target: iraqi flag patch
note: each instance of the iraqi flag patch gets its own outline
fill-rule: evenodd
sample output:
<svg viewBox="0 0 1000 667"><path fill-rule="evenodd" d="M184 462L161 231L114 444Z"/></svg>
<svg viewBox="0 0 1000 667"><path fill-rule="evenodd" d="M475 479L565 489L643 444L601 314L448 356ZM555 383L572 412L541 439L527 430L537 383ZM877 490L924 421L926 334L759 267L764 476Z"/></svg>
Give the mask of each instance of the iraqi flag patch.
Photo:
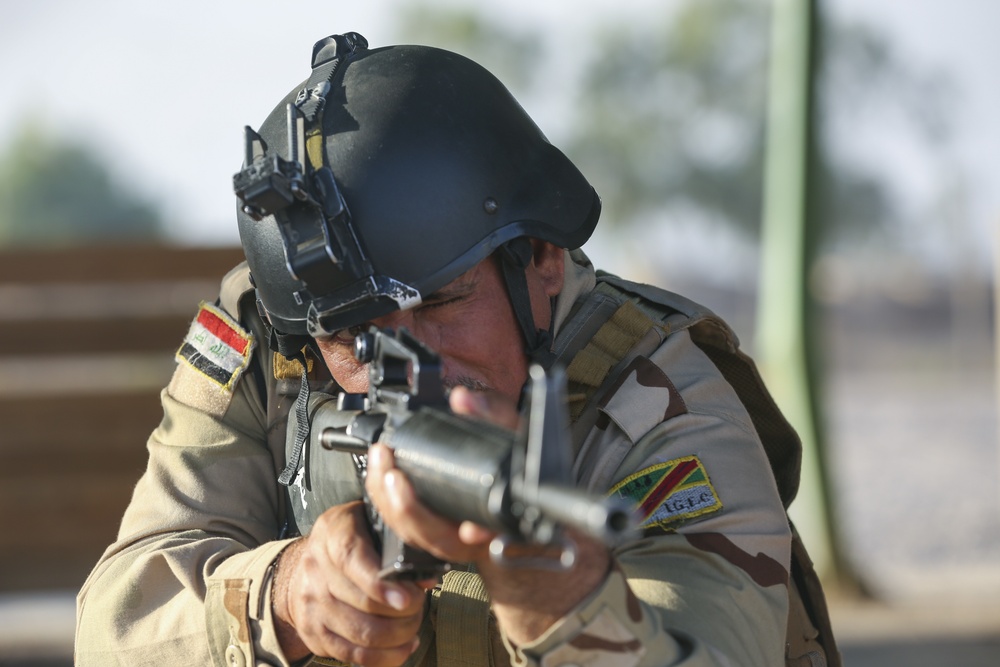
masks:
<svg viewBox="0 0 1000 667"><path fill-rule="evenodd" d="M697 456L689 456L648 467L628 477L611 489L610 495L619 497L631 503L640 515L642 528L657 526L664 528L673 527L684 521L720 510L722 505L703 465Z"/></svg>
<svg viewBox="0 0 1000 667"><path fill-rule="evenodd" d="M200 309L176 355L177 359L195 370L227 391L231 391L236 381L248 365L254 341L252 335L248 333L236 322L220 309L206 303L202 303Z"/></svg>

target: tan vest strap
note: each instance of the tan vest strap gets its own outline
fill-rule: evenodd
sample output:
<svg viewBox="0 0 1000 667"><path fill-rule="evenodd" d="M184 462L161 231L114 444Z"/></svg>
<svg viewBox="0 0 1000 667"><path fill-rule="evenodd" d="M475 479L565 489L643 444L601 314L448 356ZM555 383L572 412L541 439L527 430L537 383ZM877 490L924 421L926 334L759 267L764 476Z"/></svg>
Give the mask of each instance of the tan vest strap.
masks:
<svg viewBox="0 0 1000 667"><path fill-rule="evenodd" d="M590 396L603 382L611 370L625 355L630 349L636 345L653 326L653 322L632 301L625 301L579 353L573 359L566 370L570 408L570 417L574 421L580 416Z"/></svg>
<svg viewBox="0 0 1000 667"><path fill-rule="evenodd" d="M436 646L438 667L481 667L492 664L490 634L490 613L489 597L482 580L476 573L453 571L445 574L440 589L434 592L437 598Z"/></svg>

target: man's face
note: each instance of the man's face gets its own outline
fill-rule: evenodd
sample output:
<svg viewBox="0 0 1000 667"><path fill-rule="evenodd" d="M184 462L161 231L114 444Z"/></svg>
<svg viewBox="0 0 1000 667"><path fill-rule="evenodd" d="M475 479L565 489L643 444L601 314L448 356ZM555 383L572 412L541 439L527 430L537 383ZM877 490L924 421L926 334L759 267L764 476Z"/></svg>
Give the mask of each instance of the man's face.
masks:
<svg viewBox="0 0 1000 667"><path fill-rule="evenodd" d="M404 328L441 357L446 386L464 385L474 389L494 390L516 401L527 376L527 361L524 351L524 340L515 318L498 266L493 258L488 258L430 296L415 308L390 314L317 342L335 381L347 392L366 393L368 385L367 366L357 361L353 353L354 335L372 325L382 328ZM536 328L548 328L551 322L550 299L562 289L563 269L563 251L548 243L536 242L533 262L527 270L528 285Z"/></svg>

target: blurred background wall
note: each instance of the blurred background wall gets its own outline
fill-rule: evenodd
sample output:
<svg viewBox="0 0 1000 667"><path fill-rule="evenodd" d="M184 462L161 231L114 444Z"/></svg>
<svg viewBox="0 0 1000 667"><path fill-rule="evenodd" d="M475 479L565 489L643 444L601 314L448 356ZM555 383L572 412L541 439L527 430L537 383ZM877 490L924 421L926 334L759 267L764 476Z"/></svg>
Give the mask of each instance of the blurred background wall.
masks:
<svg viewBox="0 0 1000 667"><path fill-rule="evenodd" d="M573 157L605 199L600 231L585 248L598 265L633 279L659 284L702 302L729 320L752 353L760 326L757 306L772 3L767 0L635 0L629 3L509 0L488 5L467 0L371 0L365 3L230 1L207 3L42 0L6 6L0 36L0 254L34 258L0 285L0 324L10 340L26 308L44 320L59 303L82 303L71 273L48 291L26 293L24 284L42 281L76 249L103 245L230 249L238 245L230 177L240 166L242 126L259 124L276 101L307 73L310 44L323 35L357 29L374 45L403 42L439 45L478 59L507 83L552 141ZM1000 92L993 71L1000 49L991 32L1000 20L1000 7L990 0L882 2L820 0L816 80L818 145L810 227L818 245L806 279L815 319L817 425L829 493L837 622L854 647L900 635L896 651L915 646L906 632L943 633L992 652L1000 632L1000 448L998 444L994 289L1000 203L995 174L1000 173ZM65 656L72 629L71 595L82 580L75 569L47 584L29 572L8 576L0 593L0 636L8 620L55 613L35 643ZM58 336L43 361L10 343L0 361L0 396L15 401L56 374L81 369L72 387L88 385L95 366L61 357ZM163 291L167 276L146 277L157 285L128 297L109 288L118 279L104 271L88 296L104 304L156 300L178 318L212 294L205 275ZM170 374L170 346L142 351L148 367L118 358L127 383L153 392ZM0 457L34 467L41 481L51 463L33 456L15 410L0 427ZM39 480L4 496L7 518L48 492ZM26 568L16 541L0 541L0 566ZM26 642L16 633L0 642L0 664ZM77 560L96 559L110 534L96 536ZM141 471L144 441L127 451ZM102 525L115 524L114 508L103 508ZM98 362L107 371L111 349Z"/></svg>

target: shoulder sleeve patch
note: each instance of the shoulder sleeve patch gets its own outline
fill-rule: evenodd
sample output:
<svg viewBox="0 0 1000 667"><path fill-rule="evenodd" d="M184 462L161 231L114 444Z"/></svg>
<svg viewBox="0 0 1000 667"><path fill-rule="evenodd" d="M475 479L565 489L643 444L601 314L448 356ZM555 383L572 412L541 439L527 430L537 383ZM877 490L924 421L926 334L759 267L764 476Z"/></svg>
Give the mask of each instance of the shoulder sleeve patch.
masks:
<svg viewBox="0 0 1000 667"><path fill-rule="evenodd" d="M177 360L183 365L187 365L228 393L232 392L233 387L249 363L254 343L253 335L244 330L240 325L219 308L203 302L198 313L176 355Z"/></svg>
<svg viewBox="0 0 1000 667"><path fill-rule="evenodd" d="M613 487L608 495L619 497L633 504L640 516L642 528L658 527L665 528L674 528L684 521L721 510L722 504L699 457L692 455L651 466L629 476Z"/></svg>

